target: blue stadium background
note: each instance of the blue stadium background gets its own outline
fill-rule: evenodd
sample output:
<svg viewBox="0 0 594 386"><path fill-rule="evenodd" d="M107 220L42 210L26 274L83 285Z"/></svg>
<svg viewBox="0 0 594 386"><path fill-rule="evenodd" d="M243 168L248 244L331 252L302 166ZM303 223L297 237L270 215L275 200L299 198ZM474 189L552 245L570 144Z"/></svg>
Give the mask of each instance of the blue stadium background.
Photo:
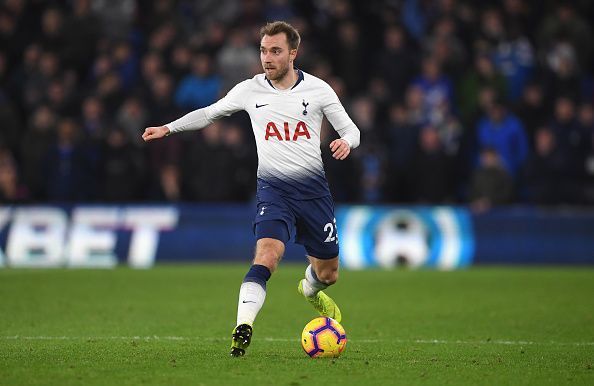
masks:
<svg viewBox="0 0 594 386"><path fill-rule="evenodd" d="M247 115L242 112L200 131L172 136L156 143L144 144L139 137L146 126L163 124L193 110L213 103L236 83L259 72L259 28L267 21L286 19L299 29L303 38L296 66L329 82L362 132L362 146L345 162L334 161L326 146L336 135L325 123L322 149L328 178L335 198L348 211L362 205L377 216L392 216L404 207L412 217L395 221L395 228L409 232L384 233L389 240L411 246L409 250L385 251L397 261L414 261L415 253L428 257L441 225L427 213L445 205L455 218L466 218L455 229L467 229L456 245L460 260L468 252L474 262L566 262L593 263L594 173L594 3L587 1L529 1L395 0L391 1L185 0L75 0L69 1L5 0L0 3L0 206L0 249L5 250L18 208L42 207L65 208L68 224L75 206L160 205L178 210L183 224L187 213L208 213L207 226L218 213L240 213L245 217L227 225L228 230L240 223L249 243L257 158ZM378 242L377 236L352 233L348 227L343 243L361 236L361 244ZM33 230L47 225L42 218L29 223ZM163 256L185 258L185 252L164 252ZM163 245L179 245L162 236ZM219 258L203 252L198 258ZM0 253L0 263L12 261ZM468 240L471 249L458 248Z"/></svg>

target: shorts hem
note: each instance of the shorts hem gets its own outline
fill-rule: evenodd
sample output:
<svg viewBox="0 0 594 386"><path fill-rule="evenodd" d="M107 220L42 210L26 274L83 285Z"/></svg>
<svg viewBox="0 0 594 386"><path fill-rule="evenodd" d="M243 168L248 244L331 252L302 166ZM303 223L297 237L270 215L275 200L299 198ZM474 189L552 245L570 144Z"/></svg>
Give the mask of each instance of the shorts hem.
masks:
<svg viewBox="0 0 594 386"><path fill-rule="evenodd" d="M281 218L277 219L263 219L253 223L253 231L256 241L260 239L266 238L270 238L281 241L286 244L291 240L290 228L288 222ZM286 240L281 236L277 234L273 234L270 231L268 235L267 232L262 232L265 234L258 234L257 228L259 224L269 222L278 222L276 221L284 223L286 234L282 236L286 236Z"/></svg>
<svg viewBox="0 0 594 386"><path fill-rule="evenodd" d="M305 247L308 256L319 259L324 260L329 260L335 258L339 255L339 251L334 252L330 253L324 253L317 251L312 250L312 249Z"/></svg>

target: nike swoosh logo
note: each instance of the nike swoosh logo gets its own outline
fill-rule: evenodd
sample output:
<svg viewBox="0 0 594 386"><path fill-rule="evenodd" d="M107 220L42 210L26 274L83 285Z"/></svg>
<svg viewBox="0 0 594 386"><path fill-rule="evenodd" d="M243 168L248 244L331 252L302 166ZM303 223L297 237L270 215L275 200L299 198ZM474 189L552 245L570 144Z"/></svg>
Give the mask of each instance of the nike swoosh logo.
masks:
<svg viewBox="0 0 594 386"><path fill-rule="evenodd" d="M242 301L242 303L257 303L254 301L244 301L246 300Z"/></svg>
<svg viewBox="0 0 594 386"><path fill-rule="evenodd" d="M268 105L269 104L265 104L259 105L256 103L255 107L258 108L263 107Z"/></svg>

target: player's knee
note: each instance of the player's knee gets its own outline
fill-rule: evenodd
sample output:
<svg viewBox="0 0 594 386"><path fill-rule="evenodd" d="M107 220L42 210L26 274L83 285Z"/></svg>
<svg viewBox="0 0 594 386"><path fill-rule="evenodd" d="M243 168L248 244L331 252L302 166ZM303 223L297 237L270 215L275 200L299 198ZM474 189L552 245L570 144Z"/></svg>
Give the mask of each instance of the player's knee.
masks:
<svg viewBox="0 0 594 386"><path fill-rule="evenodd" d="M332 285L336 283L338 279L339 274L337 269L331 268L333 269L325 269L318 273L317 272L318 280L328 285Z"/></svg>

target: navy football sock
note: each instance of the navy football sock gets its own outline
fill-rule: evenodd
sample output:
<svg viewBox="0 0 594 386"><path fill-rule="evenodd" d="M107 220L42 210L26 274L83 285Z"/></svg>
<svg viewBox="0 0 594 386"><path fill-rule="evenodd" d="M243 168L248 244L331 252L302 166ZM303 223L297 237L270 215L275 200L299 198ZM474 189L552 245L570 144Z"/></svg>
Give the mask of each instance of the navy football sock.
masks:
<svg viewBox="0 0 594 386"><path fill-rule="evenodd" d="M250 269L245 276L243 282L254 282L260 284L266 290L266 282L271 278L271 273L269 269L263 265L255 264L250 267Z"/></svg>
<svg viewBox="0 0 594 386"><path fill-rule="evenodd" d="M269 269L263 265L253 264L245 276L242 284L240 290L237 315L237 325L244 324L252 325L265 300L266 294L266 282L271 278L271 273Z"/></svg>

